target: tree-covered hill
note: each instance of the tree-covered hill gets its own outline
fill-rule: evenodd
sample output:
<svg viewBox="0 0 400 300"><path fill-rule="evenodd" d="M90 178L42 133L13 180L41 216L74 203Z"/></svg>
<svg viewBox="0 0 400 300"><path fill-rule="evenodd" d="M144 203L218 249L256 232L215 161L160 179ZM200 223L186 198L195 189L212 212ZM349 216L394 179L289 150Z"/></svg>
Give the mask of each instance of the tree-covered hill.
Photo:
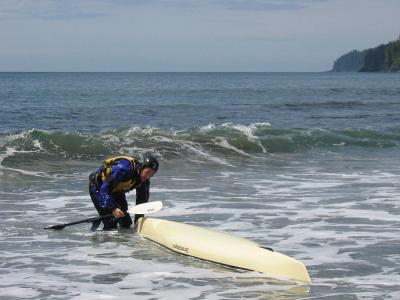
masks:
<svg viewBox="0 0 400 300"><path fill-rule="evenodd" d="M399 40L383 44L377 47L368 49L361 51L354 50L342 56L335 61L332 70L334 72L400 72L400 40Z"/></svg>

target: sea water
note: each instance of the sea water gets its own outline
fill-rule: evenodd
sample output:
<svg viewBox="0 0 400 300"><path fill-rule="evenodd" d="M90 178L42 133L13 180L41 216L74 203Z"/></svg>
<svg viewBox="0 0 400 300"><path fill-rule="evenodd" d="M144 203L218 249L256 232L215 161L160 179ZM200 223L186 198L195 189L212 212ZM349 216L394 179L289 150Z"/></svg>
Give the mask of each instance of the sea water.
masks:
<svg viewBox="0 0 400 300"><path fill-rule="evenodd" d="M400 74L318 73L0 73L0 299L371 299L400 299ZM131 230L89 232L89 224L74 225L61 231L45 231L43 227L87 218L96 215L88 193L88 175L97 169L104 159L117 154L137 156L150 151L160 158L160 171L151 181L151 199L164 201L164 209L153 216L229 232L252 240L302 261L309 271L312 281L310 286L268 278L256 272L239 271L174 253L138 236ZM131 207L135 202L135 192L128 195Z"/></svg>

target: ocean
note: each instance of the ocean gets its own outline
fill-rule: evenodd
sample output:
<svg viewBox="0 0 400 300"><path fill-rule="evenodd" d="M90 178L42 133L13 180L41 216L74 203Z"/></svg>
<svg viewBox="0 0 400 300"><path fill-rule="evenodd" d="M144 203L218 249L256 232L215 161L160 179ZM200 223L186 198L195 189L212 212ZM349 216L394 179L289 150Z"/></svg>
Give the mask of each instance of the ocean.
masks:
<svg viewBox="0 0 400 300"><path fill-rule="evenodd" d="M0 73L0 299L349 299L400 299L400 74L369 73ZM138 236L131 230L89 232L89 224L74 225L61 231L42 230L45 226L97 216L88 194L88 175L97 169L104 159L117 154L139 156L147 152L153 153L160 159L160 170L151 181L150 201L162 200L165 208L153 216L229 232L252 240L302 261L309 271L312 281L310 286L268 278L256 272L241 271L179 255ZM135 191L127 196L131 207L135 202Z"/></svg>

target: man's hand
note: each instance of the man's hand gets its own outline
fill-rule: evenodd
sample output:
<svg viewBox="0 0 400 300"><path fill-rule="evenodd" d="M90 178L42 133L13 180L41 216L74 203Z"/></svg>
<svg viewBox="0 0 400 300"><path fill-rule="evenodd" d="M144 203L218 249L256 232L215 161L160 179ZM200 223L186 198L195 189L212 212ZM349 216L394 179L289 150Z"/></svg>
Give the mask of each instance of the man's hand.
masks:
<svg viewBox="0 0 400 300"><path fill-rule="evenodd" d="M125 215L121 209L117 208L115 208L112 212L113 215L115 219L119 219L124 217Z"/></svg>

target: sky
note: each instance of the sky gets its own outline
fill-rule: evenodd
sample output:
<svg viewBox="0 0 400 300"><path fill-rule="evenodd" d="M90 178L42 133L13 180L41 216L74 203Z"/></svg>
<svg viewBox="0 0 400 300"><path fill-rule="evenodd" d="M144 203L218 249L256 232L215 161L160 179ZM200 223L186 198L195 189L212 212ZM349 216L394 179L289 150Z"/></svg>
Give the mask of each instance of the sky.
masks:
<svg viewBox="0 0 400 300"><path fill-rule="evenodd" d="M314 72L330 70L336 58L354 49L362 50L397 39L400 34L400 0L0 0L0 71L22 71L45 72L49 71L106 72Z"/></svg>

